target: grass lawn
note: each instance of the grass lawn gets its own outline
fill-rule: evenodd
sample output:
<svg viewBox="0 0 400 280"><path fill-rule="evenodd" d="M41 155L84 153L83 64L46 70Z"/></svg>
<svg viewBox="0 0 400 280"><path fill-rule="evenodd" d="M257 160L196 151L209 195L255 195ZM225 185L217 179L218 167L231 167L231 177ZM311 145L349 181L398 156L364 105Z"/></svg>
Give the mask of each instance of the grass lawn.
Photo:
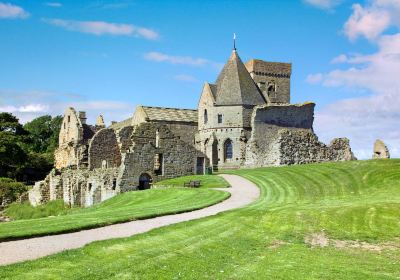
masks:
<svg viewBox="0 0 400 280"><path fill-rule="evenodd" d="M170 189L149 190L143 191L129 192L121 194L94 206L86 208L78 208L68 209L63 215L32 219L25 219L4 223L0 223L0 240L52 234L75 231L128 221L147 218L169 214L184 212L205 207L221 201L229 197L230 193L214 190L204 189L172 188Z"/></svg>
<svg viewBox="0 0 400 280"><path fill-rule="evenodd" d="M273 168L247 169L232 171L255 182L261 189L261 198L250 206L201 219L169 226L132 237L96 242L82 248L31 261L0 268L0 279L197 279L386 279L400 279L400 160L381 160L318 164ZM363 244L368 246L361 247L339 246L329 243L325 247L313 246L304 241L314 234L319 234L335 242ZM372 245L382 250L371 250Z"/></svg>
<svg viewBox="0 0 400 280"><path fill-rule="evenodd" d="M155 184L155 186L166 186L183 187L185 182L194 181L201 181L201 185L200 188L222 188L229 187L229 185L227 181L223 178L219 176L215 175L192 175L190 176L185 176L161 181Z"/></svg>

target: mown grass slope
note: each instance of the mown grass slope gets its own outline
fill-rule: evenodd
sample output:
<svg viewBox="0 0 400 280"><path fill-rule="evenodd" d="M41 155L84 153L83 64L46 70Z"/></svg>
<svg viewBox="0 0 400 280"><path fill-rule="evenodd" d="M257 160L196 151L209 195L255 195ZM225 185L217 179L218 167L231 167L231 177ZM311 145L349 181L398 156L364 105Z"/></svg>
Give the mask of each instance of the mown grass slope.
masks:
<svg viewBox="0 0 400 280"><path fill-rule="evenodd" d="M223 279L400 279L400 160L381 160L332 163L233 171L259 184L261 191L261 199L246 207L203 219L178 224L154 230L148 233L127 238L97 242L77 250L73 250L33 261L0 268L0 278L7 279ZM342 241L345 246L339 246L329 243L325 247L308 245L305 239L314 234L318 234L331 240ZM351 242L370 245L363 248L347 246ZM373 245L380 250L370 250Z"/></svg>
<svg viewBox="0 0 400 280"><path fill-rule="evenodd" d="M76 208L68 210L64 215L32 219L18 220L5 223L0 223L0 240L52 234L75 231L87 228L97 227L127 221L183 212L201 208L217 203L229 197L229 193L215 190L205 189L196 189L172 188L170 189L164 189L140 191L123 193L94 206L86 208Z"/></svg>

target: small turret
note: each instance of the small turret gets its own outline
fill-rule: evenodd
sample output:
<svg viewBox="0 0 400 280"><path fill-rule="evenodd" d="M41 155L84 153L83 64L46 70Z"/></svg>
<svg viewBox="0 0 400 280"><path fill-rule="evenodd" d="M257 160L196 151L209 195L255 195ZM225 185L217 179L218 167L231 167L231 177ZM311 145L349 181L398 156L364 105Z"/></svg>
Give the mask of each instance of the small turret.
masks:
<svg viewBox="0 0 400 280"><path fill-rule="evenodd" d="M96 127L96 131L101 130L99 129L105 128L105 126L104 119L102 115L99 115L97 118L95 126Z"/></svg>

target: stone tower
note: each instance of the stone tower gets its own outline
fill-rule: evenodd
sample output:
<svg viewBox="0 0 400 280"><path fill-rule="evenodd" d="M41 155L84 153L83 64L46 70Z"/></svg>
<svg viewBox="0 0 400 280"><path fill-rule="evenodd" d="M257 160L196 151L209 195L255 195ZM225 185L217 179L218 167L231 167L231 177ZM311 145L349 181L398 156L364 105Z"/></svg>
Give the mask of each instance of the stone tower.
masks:
<svg viewBox="0 0 400 280"><path fill-rule="evenodd" d="M254 81L237 53L235 48L214 84L205 83L200 99L198 107L199 129L196 141L199 150L205 153L211 161L214 168L233 168L241 166L245 160L246 142L250 135L251 131L251 115L254 107L258 105L264 105L269 102L264 96Z"/></svg>

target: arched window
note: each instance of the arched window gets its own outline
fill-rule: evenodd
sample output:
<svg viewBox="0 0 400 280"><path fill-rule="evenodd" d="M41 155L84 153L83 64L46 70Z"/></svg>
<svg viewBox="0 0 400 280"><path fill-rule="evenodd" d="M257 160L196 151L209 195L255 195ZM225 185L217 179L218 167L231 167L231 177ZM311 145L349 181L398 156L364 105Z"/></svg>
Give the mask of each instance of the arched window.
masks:
<svg viewBox="0 0 400 280"><path fill-rule="evenodd" d="M208 114L206 108L204 111L204 124L207 124L208 120Z"/></svg>
<svg viewBox="0 0 400 280"><path fill-rule="evenodd" d="M225 160L228 160L233 158L233 148L232 141L229 139L227 139L224 144L224 154Z"/></svg>

